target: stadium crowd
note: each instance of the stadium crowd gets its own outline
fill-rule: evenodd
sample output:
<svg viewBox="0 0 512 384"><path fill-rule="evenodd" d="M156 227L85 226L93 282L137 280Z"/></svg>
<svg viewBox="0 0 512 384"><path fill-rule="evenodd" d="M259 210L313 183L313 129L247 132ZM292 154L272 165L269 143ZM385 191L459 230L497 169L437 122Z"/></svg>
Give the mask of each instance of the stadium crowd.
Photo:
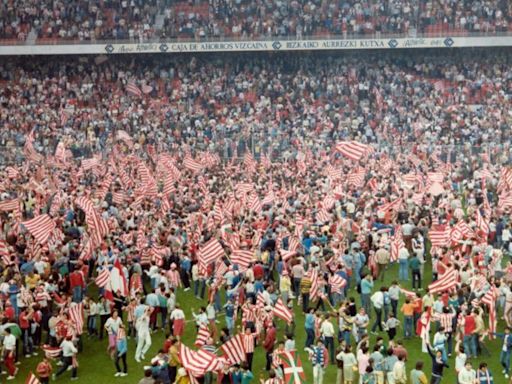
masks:
<svg viewBox="0 0 512 384"><path fill-rule="evenodd" d="M84 335L108 340L108 353L114 360L115 376L127 376L127 353L134 354L136 363L150 362L142 383L187 383L191 380L248 383L256 379L252 363L255 355L265 355L267 373L262 383L280 384L288 369L298 369L296 357L305 347L313 369L314 383L321 383L328 366L336 365L337 383L427 383L440 383L447 369L455 370L460 384L492 384L493 377L509 377L511 350L511 240L512 172L509 168L511 58L508 50L382 54L257 56L157 58L47 58L32 62L12 58L1 63L0 132L3 149L0 191L1 321L4 363L10 381L16 379L17 363L41 350L46 354L33 373L43 382L66 373L70 366L72 379L78 378L80 352L87 347ZM486 339L502 337L500 360L504 372L491 372L483 357L491 364ZM426 374L420 357L409 355L402 341L415 338L433 368ZM147 357L156 329L165 329L169 336L155 358ZM181 340L186 328L197 329L196 349ZM193 292L200 310L191 312L183 298ZM294 322L294 311L305 314L304 325ZM419 362L407 373L405 361L412 359ZM294 342L298 334L304 335L304 346Z"/></svg>
<svg viewBox="0 0 512 384"><path fill-rule="evenodd" d="M403 2L394 0L378 1L338 1L328 2L315 0L303 1L230 1L222 0L200 1L135 0L97 1L51 1L37 2L25 0L4 1L0 6L0 38L25 40L32 29L41 41L70 40L84 41L93 40L121 40L144 41L161 38L188 38L235 37L254 38L288 36L299 38L310 36L329 36L401 34L414 30L422 33L507 32L510 28L510 3L505 0L471 1L435 1L415 0ZM157 18L161 14L164 20L163 25L157 25Z"/></svg>

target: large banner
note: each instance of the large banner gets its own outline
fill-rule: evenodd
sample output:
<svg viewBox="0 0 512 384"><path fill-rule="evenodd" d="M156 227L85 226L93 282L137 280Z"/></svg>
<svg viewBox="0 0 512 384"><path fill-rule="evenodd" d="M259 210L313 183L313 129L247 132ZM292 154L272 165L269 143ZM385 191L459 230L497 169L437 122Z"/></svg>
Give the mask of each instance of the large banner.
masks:
<svg viewBox="0 0 512 384"><path fill-rule="evenodd" d="M512 46L512 36L468 37L448 37L426 38L367 39L341 39L252 41L197 42L169 42L147 43L105 44L20 45L0 46L0 55L64 55L73 54L80 55L153 53L214 52L247 52L270 51L327 50L393 49L445 48L486 47Z"/></svg>

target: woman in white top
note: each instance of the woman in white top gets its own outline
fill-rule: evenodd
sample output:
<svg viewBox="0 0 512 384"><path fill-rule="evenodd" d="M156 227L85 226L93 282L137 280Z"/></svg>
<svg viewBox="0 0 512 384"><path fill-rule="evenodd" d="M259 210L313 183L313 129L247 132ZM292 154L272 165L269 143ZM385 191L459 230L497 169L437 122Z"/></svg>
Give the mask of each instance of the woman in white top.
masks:
<svg viewBox="0 0 512 384"><path fill-rule="evenodd" d="M105 323L104 327L108 334L109 342L107 352L113 356L116 350L116 338L119 327L122 321L118 314L117 310L113 310L111 318L110 316Z"/></svg>

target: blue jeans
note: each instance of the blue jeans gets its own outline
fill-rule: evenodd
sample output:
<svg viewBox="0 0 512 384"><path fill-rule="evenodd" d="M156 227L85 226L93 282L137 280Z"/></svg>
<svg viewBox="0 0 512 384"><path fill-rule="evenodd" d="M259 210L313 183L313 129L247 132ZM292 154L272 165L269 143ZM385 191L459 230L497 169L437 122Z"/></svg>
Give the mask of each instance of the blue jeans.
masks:
<svg viewBox="0 0 512 384"><path fill-rule="evenodd" d="M226 323L226 327L227 327L231 335L234 328L234 319L235 318L226 316L225 319Z"/></svg>
<svg viewBox="0 0 512 384"><path fill-rule="evenodd" d="M399 259L399 280L402 280L407 281L408 279L408 260L406 259Z"/></svg>
<svg viewBox="0 0 512 384"><path fill-rule="evenodd" d="M315 336L315 332L313 328L306 328L306 338L305 347L311 347L314 343Z"/></svg>
<svg viewBox="0 0 512 384"><path fill-rule="evenodd" d="M404 316L404 337L410 337L412 336L413 328L413 317L411 316Z"/></svg>
<svg viewBox="0 0 512 384"><path fill-rule="evenodd" d="M476 340L475 335L466 336L466 334L463 339L464 352L465 352L468 358L471 357L476 357L477 355Z"/></svg>
<svg viewBox="0 0 512 384"><path fill-rule="evenodd" d="M76 286L73 288L72 295L72 299L74 303L80 303L82 300L83 293L82 288L81 286Z"/></svg>
<svg viewBox="0 0 512 384"><path fill-rule="evenodd" d="M500 356L500 362L506 372L506 374L508 374L510 369L510 365L511 351L507 350L508 351L503 351L502 349Z"/></svg>
<svg viewBox="0 0 512 384"><path fill-rule="evenodd" d="M367 315L370 316L370 295L368 294L361 294L361 305L365 310Z"/></svg>

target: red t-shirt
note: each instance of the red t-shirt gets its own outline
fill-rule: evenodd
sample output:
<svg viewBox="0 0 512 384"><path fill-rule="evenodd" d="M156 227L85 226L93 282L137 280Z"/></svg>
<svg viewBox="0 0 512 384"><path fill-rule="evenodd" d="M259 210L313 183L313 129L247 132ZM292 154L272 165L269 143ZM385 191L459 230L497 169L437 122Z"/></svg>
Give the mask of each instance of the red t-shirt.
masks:
<svg viewBox="0 0 512 384"><path fill-rule="evenodd" d="M7 319L11 321L13 321L15 316L15 312L13 307L11 306L7 307L6 308L4 314Z"/></svg>
<svg viewBox="0 0 512 384"><path fill-rule="evenodd" d="M19 325L21 329L28 329L30 325L28 318L27 320L27 315L24 311L20 313L19 320Z"/></svg>
<svg viewBox="0 0 512 384"><path fill-rule="evenodd" d="M473 316L471 315L467 315L469 316L465 316L464 335L466 336L470 336L474 331L476 327L475 321Z"/></svg>

